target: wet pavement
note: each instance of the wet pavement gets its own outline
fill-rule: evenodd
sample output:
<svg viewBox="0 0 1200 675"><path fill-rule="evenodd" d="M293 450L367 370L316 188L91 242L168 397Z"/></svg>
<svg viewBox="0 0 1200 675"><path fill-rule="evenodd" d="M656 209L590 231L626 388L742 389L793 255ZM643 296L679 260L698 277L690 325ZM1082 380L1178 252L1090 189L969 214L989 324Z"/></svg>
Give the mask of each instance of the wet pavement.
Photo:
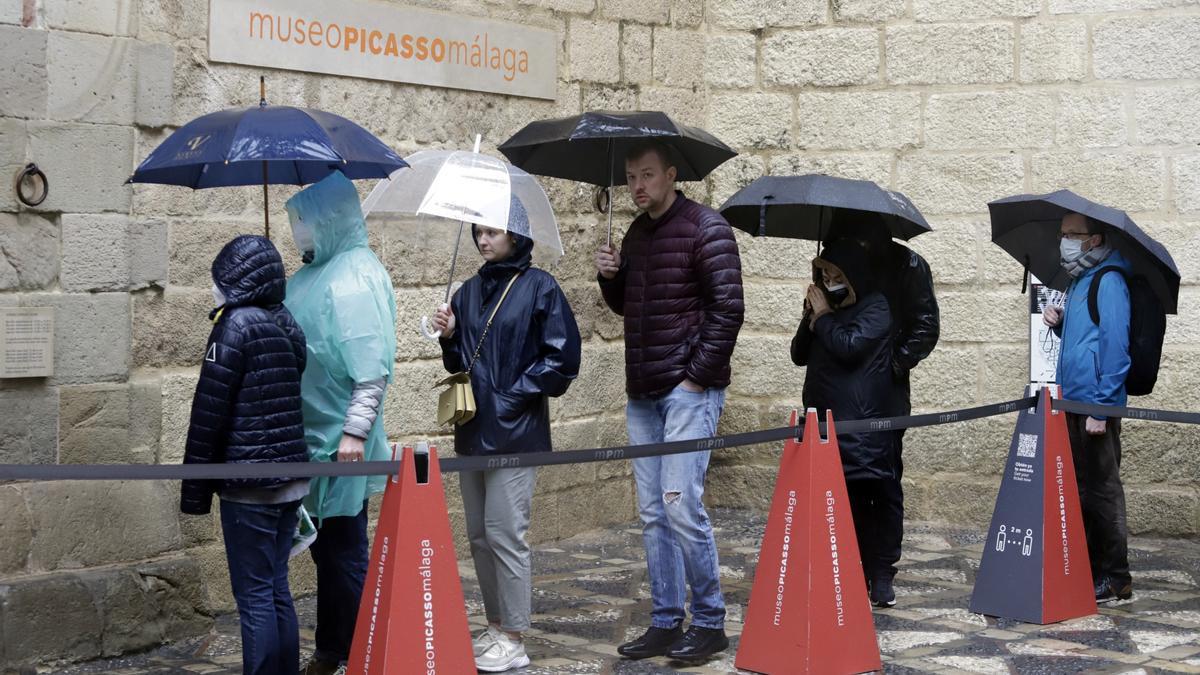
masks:
<svg viewBox="0 0 1200 675"><path fill-rule="evenodd" d="M885 673L1200 673L1200 542L1135 538L1129 547L1135 587L1134 599L1103 605L1100 614L1046 627L972 614L967 609L984 537L982 532L910 523L896 585L897 607L873 612ZM557 673L731 673L745 604L748 600L765 518L746 511L718 509L711 513L717 531L731 642L728 652L698 667L660 658L631 663L616 656L615 645L641 634L648 619L649 597L639 529L598 530L536 548L534 566L533 628L525 641L533 665L514 673L533 675ZM214 634L135 656L46 671L62 675L178 673L240 673L240 648L236 615L219 618ZM472 632L483 626L482 605L470 562L460 563ZM315 607L313 598L299 600L303 658L311 653Z"/></svg>

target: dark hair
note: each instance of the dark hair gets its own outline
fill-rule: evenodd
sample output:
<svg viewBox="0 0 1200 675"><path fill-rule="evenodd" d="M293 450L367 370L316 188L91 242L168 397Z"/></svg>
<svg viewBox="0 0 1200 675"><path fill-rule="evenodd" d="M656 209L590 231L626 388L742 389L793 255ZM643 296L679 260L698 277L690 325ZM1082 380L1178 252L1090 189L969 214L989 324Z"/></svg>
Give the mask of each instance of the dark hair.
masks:
<svg viewBox="0 0 1200 675"><path fill-rule="evenodd" d="M1089 216L1085 216L1085 221L1088 235L1100 235L1105 242L1107 241L1106 233L1108 228L1106 224Z"/></svg>
<svg viewBox="0 0 1200 675"><path fill-rule="evenodd" d="M638 142L631 146L625 155L626 162L637 160L651 153L655 154L662 163L664 170L675 166L670 148L664 142L653 140Z"/></svg>

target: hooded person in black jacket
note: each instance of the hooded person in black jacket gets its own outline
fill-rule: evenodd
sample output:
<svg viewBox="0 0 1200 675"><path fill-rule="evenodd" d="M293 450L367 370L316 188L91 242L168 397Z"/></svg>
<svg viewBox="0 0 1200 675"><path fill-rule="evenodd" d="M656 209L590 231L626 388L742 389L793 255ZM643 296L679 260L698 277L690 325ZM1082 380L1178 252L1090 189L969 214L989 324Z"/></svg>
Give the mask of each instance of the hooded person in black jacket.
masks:
<svg viewBox="0 0 1200 675"><path fill-rule="evenodd" d="M836 419L861 419L886 417L890 412L892 387L891 357L892 353L891 318L887 300L874 282L866 251L855 242L844 239L831 243L813 263L815 277L819 282L809 287L804 305L804 313L790 351L796 365L807 366L803 391L803 404L821 411L832 410ZM884 503L877 497L883 481L896 479L892 432L838 433L838 443L865 575L872 589L872 602L879 606L894 604L890 575L877 575L879 548L889 546L898 533L882 531Z"/></svg>
<svg viewBox="0 0 1200 675"><path fill-rule="evenodd" d="M468 370L477 408L474 418L455 427L455 452L466 455L493 455L552 451L548 397L563 395L579 370L581 354L580 336L573 313L553 275L531 266L533 241L523 236L495 229L472 226L472 235L486 264L456 292L448 310L439 310L432 323L440 332L444 366L451 373ZM488 628L472 641L478 670L496 673L530 664L520 634L530 628L531 556L525 537L529 525L536 467L461 472L460 479L468 538L485 606ZM514 200L516 217L523 218L523 208Z"/></svg>
<svg viewBox="0 0 1200 675"><path fill-rule="evenodd" d="M845 210L835 215L831 239L843 238L855 241L865 248L878 286L887 299L892 318L892 399L888 416L905 416L911 413L910 372L933 351L939 339L940 319L931 270L927 261L912 249L893 240L887 226L877 214ZM903 468L902 450L905 430L893 431L895 476L880 483L877 498L880 502L881 531L889 533L877 549L872 574L878 578L893 578L896 573L895 563L901 558L904 513L902 484Z"/></svg>
<svg viewBox="0 0 1200 675"><path fill-rule="evenodd" d="M213 294L217 307L210 316L214 325L206 346L193 402L184 458L184 464L308 462L301 409L300 384L307 354L304 334L283 305L286 283L281 256L270 241L260 236L241 236L226 244L212 264ZM189 514L208 514L214 492L221 497L221 520L232 586L241 621L244 674L297 673L299 658L298 624L288 585L288 562L300 501L308 492L308 480L264 478L220 481L192 480L182 481L181 510Z"/></svg>

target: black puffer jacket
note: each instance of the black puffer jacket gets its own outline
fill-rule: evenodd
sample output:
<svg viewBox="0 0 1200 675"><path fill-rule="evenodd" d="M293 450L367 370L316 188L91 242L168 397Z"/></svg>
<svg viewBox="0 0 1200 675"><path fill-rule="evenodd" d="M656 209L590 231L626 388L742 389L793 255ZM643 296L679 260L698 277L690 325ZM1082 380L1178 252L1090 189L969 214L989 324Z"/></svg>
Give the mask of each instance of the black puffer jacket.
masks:
<svg viewBox="0 0 1200 675"><path fill-rule="evenodd" d="M286 284L281 256L270 241L260 236L241 236L228 243L213 261L212 276L227 302L213 313L214 326L206 346L192 406L184 463L222 463L307 462L299 384L305 364L306 345L303 333L283 304ZM228 481L183 481L180 509L185 513L204 514L210 510L212 494L223 487L267 487L287 482L287 478Z"/></svg>
<svg viewBox="0 0 1200 675"><path fill-rule="evenodd" d="M492 311L514 273L520 273L496 315L470 374L477 409L474 419L455 427L455 452L465 455L492 455L552 450L548 397L562 396L579 371L582 344L575 319L565 296L552 275L531 266L532 241L517 236L517 249L507 260L483 265L454 295L451 304L457 327L450 339L440 339L445 369L453 374L467 369Z"/></svg>
<svg viewBox="0 0 1200 675"><path fill-rule="evenodd" d="M743 320L744 309L740 259L731 227L720 214L677 193L674 203L657 220L644 213L633 222L621 245L622 268L614 280L598 279L605 303L624 319L627 393L631 398L645 398L667 393L686 378L704 387L727 387L731 379L730 361Z"/></svg>
<svg viewBox="0 0 1200 675"><path fill-rule="evenodd" d="M844 240L829 245L819 257L841 269L856 299L854 304L838 309L819 318L810 330L807 314L802 321L792 343L792 359L797 365L807 366L803 392L804 406L818 409L823 414L829 408L836 419L862 419L888 416L892 391L890 317L887 300L875 287L869 271L866 253L857 243ZM893 435L890 431L837 435L846 480L895 477Z"/></svg>

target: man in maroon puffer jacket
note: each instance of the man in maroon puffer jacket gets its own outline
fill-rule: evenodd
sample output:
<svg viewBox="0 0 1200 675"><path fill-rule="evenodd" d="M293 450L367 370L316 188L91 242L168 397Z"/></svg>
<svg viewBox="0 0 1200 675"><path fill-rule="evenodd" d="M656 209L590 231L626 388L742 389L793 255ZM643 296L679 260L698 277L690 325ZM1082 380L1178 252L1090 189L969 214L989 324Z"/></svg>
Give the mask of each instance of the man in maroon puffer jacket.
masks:
<svg viewBox="0 0 1200 675"><path fill-rule="evenodd" d="M740 258L731 227L715 210L691 201L675 190L676 172L669 149L659 143L635 147L626 157L627 182L636 205L643 213L633 222L618 251L607 245L597 252L598 281L607 306L624 317L628 432L632 445L713 437L730 380L730 360L744 316ZM709 451L633 460L652 599L651 626L642 637L620 646L618 652L633 659L662 655L681 660L702 660L729 646L724 630L725 611L713 530L702 502ZM682 629L687 586L692 592L692 622L686 634Z"/></svg>

